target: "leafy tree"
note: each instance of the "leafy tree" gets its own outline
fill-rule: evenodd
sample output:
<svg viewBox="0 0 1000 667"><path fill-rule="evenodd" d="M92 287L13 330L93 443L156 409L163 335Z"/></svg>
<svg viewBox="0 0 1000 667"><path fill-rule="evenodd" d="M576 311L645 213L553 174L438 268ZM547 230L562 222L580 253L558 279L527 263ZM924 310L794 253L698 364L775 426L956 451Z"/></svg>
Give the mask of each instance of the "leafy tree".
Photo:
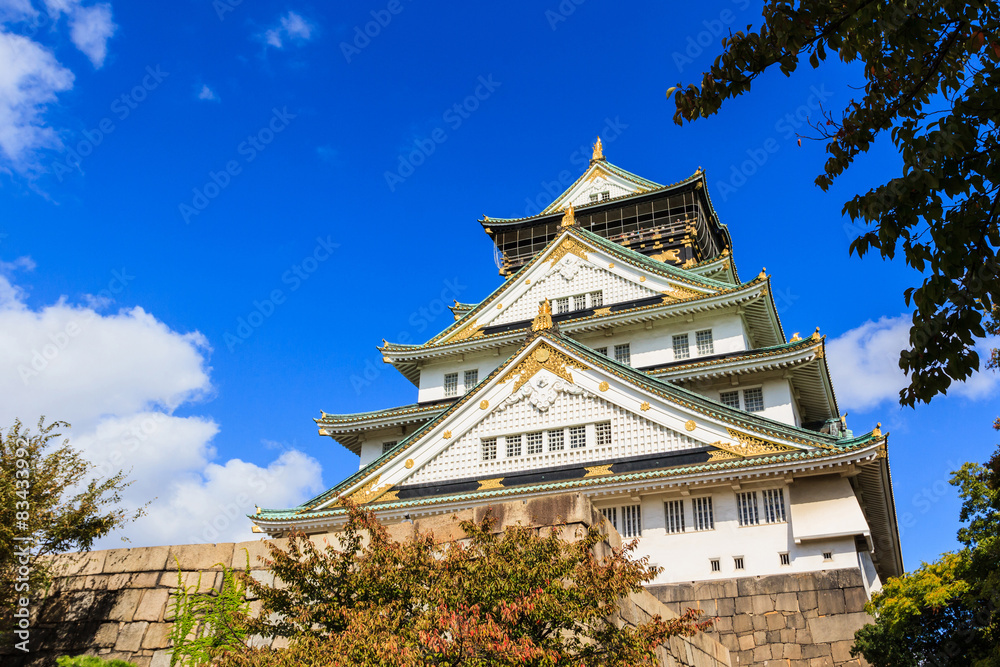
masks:
<svg viewBox="0 0 1000 667"><path fill-rule="evenodd" d="M66 422L55 421L46 426L43 418L39 420L37 433L33 433L17 421L4 433L0 431L0 629L7 629L21 599L37 602L47 586L51 575L48 555L68 551L88 551L97 539L143 514L144 507L131 514L121 507L121 493L129 485L122 471L105 479L94 479L91 473L95 466L89 462L65 440L57 445L51 442L62 436L54 430L69 426Z"/></svg>
<svg viewBox="0 0 1000 667"><path fill-rule="evenodd" d="M421 534L402 542L394 542L372 514L350 506L350 518L338 544L321 548L302 536L291 537L287 552L271 545L270 568L282 583L274 588L245 577L249 590L261 600L262 612L251 628L262 635L289 637L289 648L281 650L259 648L222 654L219 663L224 667L315 665L438 665L461 666L512 665L652 665L657 647L671 636L692 634L709 624L697 622L694 610L670 622L657 617L636 627L618 626L612 621L620 598L641 589L659 570L629 556L634 544L597 556L604 535L594 526L571 542L562 541L555 531L543 537L530 528L515 526L498 533L495 519L488 515L482 522L461 522L467 539L443 545L436 544L431 534Z"/></svg>
<svg viewBox="0 0 1000 667"><path fill-rule="evenodd" d="M825 111L822 121L813 125L829 156L815 183L825 190L885 133L899 151L903 164L901 174L845 203L842 212L871 226L850 245L861 257L873 249L890 260L901 249L907 264L926 276L920 285L904 290L906 304L915 306L908 349L901 351L900 365L909 375L910 385L900 392L901 404L912 406L947 390L951 382L966 379L980 366L973 339L984 336L984 319L1000 301L1000 267L998 261L1000 202L1000 108L996 92L1000 87L1000 8L995 0L764 0L760 29L736 33L722 40L723 51L698 86L672 88L677 124L718 113L724 101L749 91L755 78L774 66L789 77L804 58L815 69L830 57L861 65L854 70L864 84L840 115Z"/></svg>
<svg viewBox="0 0 1000 667"><path fill-rule="evenodd" d="M60 667L135 667L134 663L116 659L106 660L94 655L82 655L74 657L62 656L57 659L56 664Z"/></svg>
<svg viewBox="0 0 1000 667"><path fill-rule="evenodd" d="M1000 448L985 465L967 463L954 474L951 483L959 487L963 503L960 518L965 524L957 534L963 548L960 552L944 554L937 562L922 565L918 570L888 581L882 590L873 596L866 609L878 620L858 631L852 654L861 654L874 667L906 667L929 664L949 666L1000 667L1000 453Z"/></svg>

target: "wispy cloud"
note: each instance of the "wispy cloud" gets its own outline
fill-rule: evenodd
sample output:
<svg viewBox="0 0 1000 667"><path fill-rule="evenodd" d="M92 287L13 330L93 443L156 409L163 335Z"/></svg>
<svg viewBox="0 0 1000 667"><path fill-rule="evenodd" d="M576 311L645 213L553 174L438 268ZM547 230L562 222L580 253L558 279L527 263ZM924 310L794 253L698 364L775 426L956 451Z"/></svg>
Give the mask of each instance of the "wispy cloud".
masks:
<svg viewBox="0 0 1000 667"><path fill-rule="evenodd" d="M294 44L300 44L312 39L315 29L314 24L304 18L299 14L290 10L286 15L280 17L278 24L263 33L262 38L265 44L282 50L290 42Z"/></svg>
<svg viewBox="0 0 1000 667"><path fill-rule="evenodd" d="M202 100L211 101L219 101L218 97L212 89L207 85L203 84L200 90L197 95L198 99Z"/></svg>
<svg viewBox="0 0 1000 667"><path fill-rule="evenodd" d="M76 6L70 14L70 37L75 46L89 58L95 68L99 68L103 66L107 53L107 43L114 33L117 27L112 18L111 5L104 3L88 7Z"/></svg>

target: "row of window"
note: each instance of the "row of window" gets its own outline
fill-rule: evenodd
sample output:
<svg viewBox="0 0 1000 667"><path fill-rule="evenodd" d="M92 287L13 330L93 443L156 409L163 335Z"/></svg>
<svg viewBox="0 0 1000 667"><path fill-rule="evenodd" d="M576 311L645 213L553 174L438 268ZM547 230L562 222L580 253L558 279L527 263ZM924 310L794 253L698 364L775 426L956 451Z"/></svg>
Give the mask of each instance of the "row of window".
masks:
<svg viewBox="0 0 1000 667"><path fill-rule="evenodd" d="M734 570L745 570L745 560L744 556L732 556L733 560ZM790 566L791 561L789 552L778 552L779 562L780 566ZM710 571L716 573L721 571L721 562L719 558L710 558ZM823 561L833 561L833 556L832 552L823 552Z"/></svg>
<svg viewBox="0 0 1000 667"><path fill-rule="evenodd" d="M589 195L589 200L591 203L601 201L606 201L610 200L610 191L604 191L600 193L594 193Z"/></svg>
<svg viewBox="0 0 1000 667"><path fill-rule="evenodd" d="M782 488L742 492L736 495L738 521L740 526L782 523L786 521L786 513ZM691 515L686 514L684 499L665 501L664 506L666 532L671 534L687 532L689 524L693 531L715 530L713 499L709 496L691 498ZM621 532L616 521L617 508L607 508L602 511L612 524ZM635 505L635 512L639 511L639 505ZM626 535L622 534L628 538L639 535ZM690 515L691 523L687 523Z"/></svg>
<svg viewBox="0 0 1000 667"><path fill-rule="evenodd" d="M516 458L525 454L530 455L539 454L545 451L553 452L565 450L567 441L570 449L581 449L587 447L587 426L573 426L566 428L486 438L481 438L481 456L483 461L497 460L499 451L504 451L505 458ZM602 422L594 425L595 441L596 446L606 446L611 444L611 422Z"/></svg>
<svg viewBox="0 0 1000 667"><path fill-rule="evenodd" d="M459 395L459 372L445 374L444 379L444 391L445 397L454 397ZM464 383L462 387L462 393L466 393L472 390L478 383L478 369L464 370Z"/></svg>
<svg viewBox="0 0 1000 667"><path fill-rule="evenodd" d="M641 506L637 504L618 507L601 508L601 511L603 515L611 524L622 537L630 539L641 536Z"/></svg>
<svg viewBox="0 0 1000 667"><path fill-rule="evenodd" d="M625 343L623 344L617 344L613 346L614 360L624 365L631 365L630 343ZM605 356L608 356L609 347L598 347L594 349L596 352Z"/></svg>
<svg viewBox="0 0 1000 667"><path fill-rule="evenodd" d="M675 361L680 360L691 358L691 351L690 338L689 334L685 333L672 336L672 344ZM698 356L702 356L714 354L714 343L712 329L695 332L695 339Z"/></svg>
<svg viewBox="0 0 1000 667"><path fill-rule="evenodd" d="M553 310L554 314L561 314L591 308L599 308L603 306L603 292L600 290L587 293L557 298L553 302Z"/></svg>

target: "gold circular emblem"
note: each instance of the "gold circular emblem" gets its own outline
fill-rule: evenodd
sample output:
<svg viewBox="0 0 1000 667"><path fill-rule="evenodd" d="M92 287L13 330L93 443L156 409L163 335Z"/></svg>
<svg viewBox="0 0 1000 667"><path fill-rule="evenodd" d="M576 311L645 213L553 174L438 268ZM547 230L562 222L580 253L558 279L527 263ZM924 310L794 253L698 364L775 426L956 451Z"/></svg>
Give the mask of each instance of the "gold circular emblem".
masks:
<svg viewBox="0 0 1000 667"><path fill-rule="evenodd" d="M408 469L412 469L414 465L414 460L412 459L407 459L405 463L405 467Z"/></svg>
<svg viewBox="0 0 1000 667"><path fill-rule="evenodd" d="M525 282L525 284L531 284L531 280L530 279L526 279Z"/></svg>
<svg viewBox="0 0 1000 667"><path fill-rule="evenodd" d="M696 424L693 420L688 420L685 424L685 429L690 432L695 430L697 425Z"/></svg>
<svg viewBox="0 0 1000 667"><path fill-rule="evenodd" d="M447 439L451 438L452 434L450 430L446 430L443 434L443 438L446 439Z"/></svg>
<svg viewBox="0 0 1000 667"><path fill-rule="evenodd" d="M640 276L640 282L644 282L646 281L646 277L644 276Z"/></svg>
<svg viewBox="0 0 1000 667"><path fill-rule="evenodd" d="M562 243L563 248L571 248L573 244L572 243L569 239L565 239Z"/></svg>
<svg viewBox="0 0 1000 667"><path fill-rule="evenodd" d="M608 390L609 389L609 385L607 381L602 381L599 385L599 390L603 392Z"/></svg>
<svg viewBox="0 0 1000 667"><path fill-rule="evenodd" d="M537 361L541 363L545 363L549 358L550 354L548 349L540 347L534 351L534 357Z"/></svg>
<svg viewBox="0 0 1000 667"><path fill-rule="evenodd" d="M490 403L486 400L482 400L479 405L480 409L484 410L488 408Z"/></svg>
<svg viewBox="0 0 1000 667"><path fill-rule="evenodd" d="M609 263L608 268L614 268L614 263Z"/></svg>
<svg viewBox="0 0 1000 667"><path fill-rule="evenodd" d="M650 403L647 401L645 401L641 403L640 407L641 411L648 411L650 408Z"/></svg>
<svg viewBox="0 0 1000 667"><path fill-rule="evenodd" d="M502 303L497 305L497 309L502 309Z"/></svg>

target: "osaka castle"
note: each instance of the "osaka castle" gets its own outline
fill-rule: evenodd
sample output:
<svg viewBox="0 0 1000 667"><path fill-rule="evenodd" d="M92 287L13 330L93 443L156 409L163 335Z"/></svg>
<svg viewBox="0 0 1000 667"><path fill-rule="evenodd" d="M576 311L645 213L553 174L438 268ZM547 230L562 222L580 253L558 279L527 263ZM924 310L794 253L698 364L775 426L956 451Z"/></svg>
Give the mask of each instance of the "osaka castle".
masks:
<svg viewBox="0 0 1000 667"><path fill-rule="evenodd" d="M416 387L413 403L354 414L321 413L318 432L359 456L360 469L329 490L293 509L261 509L252 518L258 530L277 537L293 531L325 533L344 523L343 497L366 506L387 524L499 502L572 492L584 494L625 539L637 539L637 554L664 568L653 584L687 583L848 569L860 574L866 594L903 570L887 452L887 434L874 424L852 432L840 412L827 365L844 361L829 357L820 331L785 335L772 295L772 278L762 270L748 280L741 279L729 230L716 216L702 170L670 186L647 180L606 161L599 139L588 169L537 216L518 218L483 217L479 222L494 242L503 283L479 303L454 303L454 322L422 345L383 343L382 357Z"/></svg>

